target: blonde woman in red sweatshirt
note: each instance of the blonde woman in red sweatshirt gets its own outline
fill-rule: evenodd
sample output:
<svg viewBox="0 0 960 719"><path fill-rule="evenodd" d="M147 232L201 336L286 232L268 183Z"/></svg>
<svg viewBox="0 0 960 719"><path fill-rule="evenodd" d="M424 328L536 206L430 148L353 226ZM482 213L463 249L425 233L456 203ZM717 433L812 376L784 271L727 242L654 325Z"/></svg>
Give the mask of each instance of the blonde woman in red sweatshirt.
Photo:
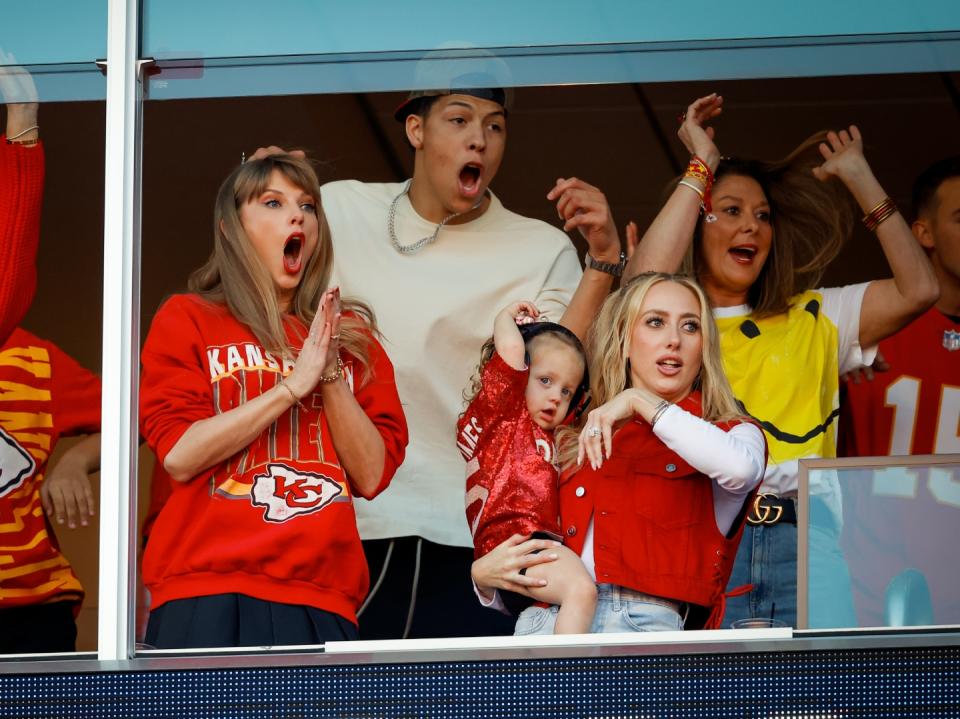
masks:
<svg viewBox="0 0 960 719"><path fill-rule="evenodd" d="M333 257L315 173L302 158L278 154L241 165L223 182L216 203L214 249L210 259L189 279L190 294L171 297L156 314L142 353L141 421L143 434L176 485L155 523L142 568L153 604L145 641L158 648L309 644L357 638L356 612L367 591L368 573L355 522L354 497L372 498L385 489L404 456L407 432L390 361L378 341L372 313L362 303L343 300L328 284Z"/></svg>

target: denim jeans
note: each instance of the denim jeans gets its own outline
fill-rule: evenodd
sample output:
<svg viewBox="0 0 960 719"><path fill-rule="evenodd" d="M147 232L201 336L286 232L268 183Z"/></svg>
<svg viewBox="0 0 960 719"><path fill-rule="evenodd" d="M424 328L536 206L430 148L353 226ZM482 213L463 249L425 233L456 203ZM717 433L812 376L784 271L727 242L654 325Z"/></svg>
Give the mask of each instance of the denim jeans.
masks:
<svg viewBox="0 0 960 719"><path fill-rule="evenodd" d="M751 582L755 588L748 594L728 599L722 627L729 628L733 621L743 618L775 616L793 627L797 622L797 558L798 534L796 525L782 522L773 525L746 525L727 591ZM848 567L839 545L839 529L824 513L811 511L809 533L808 628L857 627Z"/></svg>
<svg viewBox="0 0 960 719"><path fill-rule="evenodd" d="M605 633L683 630L683 620L676 610L676 604L611 584L597 584L598 595L596 612L589 633ZM528 635L553 634L558 606L544 607L530 606L518 616L514 635Z"/></svg>

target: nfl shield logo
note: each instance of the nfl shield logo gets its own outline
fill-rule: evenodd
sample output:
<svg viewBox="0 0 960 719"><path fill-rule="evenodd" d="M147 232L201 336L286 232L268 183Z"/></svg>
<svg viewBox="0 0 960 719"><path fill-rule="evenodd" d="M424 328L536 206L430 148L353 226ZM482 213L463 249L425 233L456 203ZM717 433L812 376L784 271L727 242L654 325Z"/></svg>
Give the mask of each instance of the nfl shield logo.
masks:
<svg viewBox="0 0 960 719"><path fill-rule="evenodd" d="M943 346L949 351L955 351L960 350L960 331L946 330L943 336Z"/></svg>

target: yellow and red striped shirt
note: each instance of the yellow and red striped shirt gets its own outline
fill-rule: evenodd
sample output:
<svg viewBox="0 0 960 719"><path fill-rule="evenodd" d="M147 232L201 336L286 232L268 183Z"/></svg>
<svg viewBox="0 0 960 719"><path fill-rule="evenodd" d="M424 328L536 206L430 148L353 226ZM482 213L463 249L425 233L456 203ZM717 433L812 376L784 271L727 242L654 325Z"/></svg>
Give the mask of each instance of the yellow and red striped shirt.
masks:
<svg viewBox="0 0 960 719"><path fill-rule="evenodd" d="M81 600L84 594L81 584L59 549L56 538L42 508L40 490L49 457L59 437L100 431L100 380L54 345L18 327L0 350L0 609L52 601Z"/></svg>

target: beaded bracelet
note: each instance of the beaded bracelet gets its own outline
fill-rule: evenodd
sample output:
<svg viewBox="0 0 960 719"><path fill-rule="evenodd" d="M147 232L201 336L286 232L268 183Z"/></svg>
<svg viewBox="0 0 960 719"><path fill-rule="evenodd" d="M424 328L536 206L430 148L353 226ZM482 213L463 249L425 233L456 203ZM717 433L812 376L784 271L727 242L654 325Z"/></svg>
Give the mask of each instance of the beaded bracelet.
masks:
<svg viewBox="0 0 960 719"><path fill-rule="evenodd" d="M714 182L714 176L708 165L698 156L693 155L690 160L683 177L690 177L701 181L704 186L702 197L702 204L704 211L708 213L712 211L711 193L711 189Z"/></svg>
<svg viewBox="0 0 960 719"><path fill-rule="evenodd" d="M329 375L321 375L319 378L319 382L324 383L328 383L333 382L341 378L344 366L338 354L336 370Z"/></svg>

